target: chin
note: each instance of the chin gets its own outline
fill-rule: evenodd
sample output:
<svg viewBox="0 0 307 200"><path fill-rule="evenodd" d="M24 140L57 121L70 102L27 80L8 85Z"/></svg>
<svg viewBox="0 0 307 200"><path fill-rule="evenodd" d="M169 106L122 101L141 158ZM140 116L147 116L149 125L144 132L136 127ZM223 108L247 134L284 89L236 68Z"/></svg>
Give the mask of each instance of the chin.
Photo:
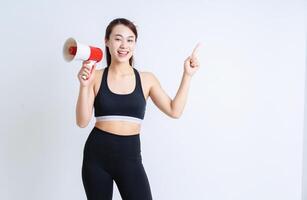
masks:
<svg viewBox="0 0 307 200"><path fill-rule="evenodd" d="M123 58L118 58L118 57L115 59L119 62L129 62L129 61L131 57Z"/></svg>
<svg viewBox="0 0 307 200"><path fill-rule="evenodd" d="M119 63L125 63L129 62L129 59L116 59L116 62Z"/></svg>

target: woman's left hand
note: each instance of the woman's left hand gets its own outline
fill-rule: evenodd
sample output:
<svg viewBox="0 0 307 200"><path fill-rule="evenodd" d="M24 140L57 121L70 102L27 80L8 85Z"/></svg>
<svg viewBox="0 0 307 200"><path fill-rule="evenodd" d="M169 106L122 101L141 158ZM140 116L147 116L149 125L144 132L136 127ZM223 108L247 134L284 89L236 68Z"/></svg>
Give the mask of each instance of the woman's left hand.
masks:
<svg viewBox="0 0 307 200"><path fill-rule="evenodd" d="M194 76L193 75L199 68L200 64L197 58L197 54L200 44L199 42L194 49L191 55L191 56L188 57L184 62L184 73L190 76Z"/></svg>

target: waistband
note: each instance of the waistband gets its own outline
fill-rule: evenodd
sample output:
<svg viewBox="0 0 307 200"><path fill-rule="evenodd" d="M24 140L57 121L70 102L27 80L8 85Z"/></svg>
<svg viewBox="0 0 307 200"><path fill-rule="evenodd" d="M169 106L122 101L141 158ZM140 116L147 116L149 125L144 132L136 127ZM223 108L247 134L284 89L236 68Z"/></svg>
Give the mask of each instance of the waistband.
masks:
<svg viewBox="0 0 307 200"><path fill-rule="evenodd" d="M133 156L131 157L139 156L141 152L141 149L140 134L130 135L127 136L119 135L106 131L100 129L94 126L86 142L85 148L88 150L93 151L101 155L120 156Z"/></svg>
<svg viewBox="0 0 307 200"><path fill-rule="evenodd" d="M109 137L118 138L139 138L140 136L139 132L138 134L128 135L121 135L106 131L98 128L99 127L94 126L92 130L92 132L97 132L103 134L104 134L108 137L109 135Z"/></svg>
<svg viewBox="0 0 307 200"><path fill-rule="evenodd" d="M119 115L107 115L105 116L96 116L96 121L123 121L134 122L140 124L141 124L143 120L139 118L135 117Z"/></svg>

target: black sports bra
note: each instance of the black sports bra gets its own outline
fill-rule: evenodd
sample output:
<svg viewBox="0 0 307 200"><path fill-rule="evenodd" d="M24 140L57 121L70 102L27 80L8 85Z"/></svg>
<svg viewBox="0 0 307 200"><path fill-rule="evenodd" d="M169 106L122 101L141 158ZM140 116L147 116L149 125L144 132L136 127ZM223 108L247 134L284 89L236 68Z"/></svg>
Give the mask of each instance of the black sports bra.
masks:
<svg viewBox="0 0 307 200"><path fill-rule="evenodd" d="M144 118L146 107L146 100L143 93L140 76L138 71L134 68L135 79L136 83L133 92L126 94L117 94L112 92L108 86L107 81L109 66L104 69L104 70L100 87L94 101L94 106L96 121L114 120L127 121L131 121L141 123Z"/></svg>

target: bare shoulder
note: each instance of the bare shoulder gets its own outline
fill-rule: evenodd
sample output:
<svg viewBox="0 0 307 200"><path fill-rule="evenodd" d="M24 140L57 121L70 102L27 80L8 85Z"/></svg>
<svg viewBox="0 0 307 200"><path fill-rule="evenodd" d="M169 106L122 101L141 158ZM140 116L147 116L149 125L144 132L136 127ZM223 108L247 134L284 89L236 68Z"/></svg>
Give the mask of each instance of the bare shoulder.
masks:
<svg viewBox="0 0 307 200"><path fill-rule="evenodd" d="M96 95L100 87L102 76L105 68L100 68L102 69L96 69L95 73L94 82L93 86L95 94Z"/></svg>
<svg viewBox="0 0 307 200"><path fill-rule="evenodd" d="M98 78L100 74L101 76L105 68L100 68L102 69L97 69L95 73L95 79L97 76Z"/></svg>
<svg viewBox="0 0 307 200"><path fill-rule="evenodd" d="M147 71L139 71L140 76L142 84L143 92L144 90L144 95L146 98L147 99L150 93L150 92L154 85L156 85L157 81L155 80L157 80L154 74L154 73Z"/></svg>
<svg viewBox="0 0 307 200"><path fill-rule="evenodd" d="M145 71L140 71L140 75L142 79L143 79L145 83L149 85L153 85L159 82L157 78L153 72Z"/></svg>
<svg viewBox="0 0 307 200"><path fill-rule="evenodd" d="M104 68L100 69L98 69L95 71L95 75L94 80L95 78L94 85L98 85L95 83L99 82L99 78L100 80L102 76L101 75L103 74Z"/></svg>

